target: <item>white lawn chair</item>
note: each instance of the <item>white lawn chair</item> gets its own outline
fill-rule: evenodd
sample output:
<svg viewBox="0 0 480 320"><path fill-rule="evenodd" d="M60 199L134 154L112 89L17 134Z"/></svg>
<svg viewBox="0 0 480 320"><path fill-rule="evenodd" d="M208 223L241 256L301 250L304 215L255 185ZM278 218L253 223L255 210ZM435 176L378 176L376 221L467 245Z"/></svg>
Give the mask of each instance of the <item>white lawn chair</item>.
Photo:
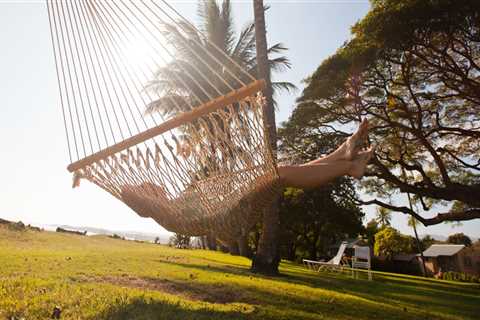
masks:
<svg viewBox="0 0 480 320"><path fill-rule="evenodd" d="M309 269L314 270L318 272L324 270L328 270L337 271L342 269L344 265L342 261L343 256L346 248L347 248L348 243L344 241L341 244L338 250L336 255L330 260L326 262L322 261L318 261L303 259L303 264Z"/></svg>
<svg viewBox="0 0 480 320"><path fill-rule="evenodd" d="M355 252L354 256L352 260L352 267L355 278L357 276L357 272L355 272L355 269L363 269L368 270L368 276L369 280L372 280L371 267L371 252L370 247L366 246L354 246L354 250Z"/></svg>

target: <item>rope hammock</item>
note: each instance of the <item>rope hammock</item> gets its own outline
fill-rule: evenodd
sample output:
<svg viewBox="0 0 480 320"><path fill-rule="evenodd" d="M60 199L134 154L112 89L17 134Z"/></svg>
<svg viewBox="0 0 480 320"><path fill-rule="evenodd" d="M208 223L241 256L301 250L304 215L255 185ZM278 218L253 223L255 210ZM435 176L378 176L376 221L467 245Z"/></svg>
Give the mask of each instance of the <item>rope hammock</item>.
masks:
<svg viewBox="0 0 480 320"><path fill-rule="evenodd" d="M137 0L99 1L47 1L63 117L70 161L68 169L74 176L74 187L79 184L80 179L86 179L112 194L143 217L150 217L169 231L195 236L213 233L221 240L228 242L249 230L258 220L261 213L277 196L280 187L276 164L270 145L265 122L261 92L265 85L263 80L257 80L215 45L165 1Z"/></svg>

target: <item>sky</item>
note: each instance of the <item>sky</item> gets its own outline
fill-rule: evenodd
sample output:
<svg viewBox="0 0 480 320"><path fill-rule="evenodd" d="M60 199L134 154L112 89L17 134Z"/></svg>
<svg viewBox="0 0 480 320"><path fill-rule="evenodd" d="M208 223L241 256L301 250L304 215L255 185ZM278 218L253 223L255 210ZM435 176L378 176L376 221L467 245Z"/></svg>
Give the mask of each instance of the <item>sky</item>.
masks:
<svg viewBox="0 0 480 320"><path fill-rule="evenodd" d="M72 177L66 169L68 162L66 140L63 129L46 6L44 1L0 1L0 43L2 43L0 65L0 141L2 145L0 157L0 218L35 224L66 224L74 226L87 226L105 228L112 230L127 230L157 233L166 232L152 220L139 217L122 203L92 184L82 183L81 188L71 189ZM350 27L368 12L369 2L365 0L319 0L285 1L264 1L270 7L266 15L268 44L283 42L289 49L287 54L292 64L292 69L281 74L275 79L293 82L301 89L303 80L311 74L325 58L330 55L350 37ZM446 224L419 229L420 234L446 235L457 232L463 232L475 238L480 237L480 221L471 221L456 227ZM232 1L237 30L254 18L250 1ZM277 98L279 105L276 117L278 123L288 119L301 90L293 94L283 94ZM172 1L176 9L190 21L196 22L197 1ZM395 212L392 224L404 233L413 234L404 215ZM374 216L374 207L365 208L367 221Z"/></svg>

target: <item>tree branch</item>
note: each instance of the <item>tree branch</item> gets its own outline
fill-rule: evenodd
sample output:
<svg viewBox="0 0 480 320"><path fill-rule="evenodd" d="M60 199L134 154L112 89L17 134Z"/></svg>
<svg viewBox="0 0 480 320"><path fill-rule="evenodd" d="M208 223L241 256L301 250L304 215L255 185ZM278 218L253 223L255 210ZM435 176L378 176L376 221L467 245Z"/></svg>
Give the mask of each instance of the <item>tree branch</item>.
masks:
<svg viewBox="0 0 480 320"><path fill-rule="evenodd" d="M431 218L427 218L423 217L410 208L403 206L395 206L381 201L377 199L366 201L358 200L359 204L364 205L373 205L373 204L381 206L393 211L399 212L413 216L417 220L421 222L425 226L436 225L448 221L466 221L480 218L480 208L475 208L467 209L463 211L456 211L441 213L439 213L435 216Z"/></svg>
<svg viewBox="0 0 480 320"><path fill-rule="evenodd" d="M448 154L454 159L462 164L464 167L475 170L479 170L480 172L480 160L476 165L472 165L467 163L455 155L454 155L452 151L445 147L441 148L438 148L437 151L442 152L444 152Z"/></svg>

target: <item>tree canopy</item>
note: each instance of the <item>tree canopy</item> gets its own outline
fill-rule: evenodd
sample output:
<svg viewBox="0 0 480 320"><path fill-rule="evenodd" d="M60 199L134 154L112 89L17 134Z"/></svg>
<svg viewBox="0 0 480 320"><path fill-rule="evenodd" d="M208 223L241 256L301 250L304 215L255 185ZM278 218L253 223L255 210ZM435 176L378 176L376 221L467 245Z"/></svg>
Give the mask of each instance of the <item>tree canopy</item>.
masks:
<svg viewBox="0 0 480 320"><path fill-rule="evenodd" d="M472 242L470 238L466 235L462 233L451 234L447 239L447 242L453 244L462 244L466 246L471 246L472 244Z"/></svg>
<svg viewBox="0 0 480 320"><path fill-rule="evenodd" d="M403 235L397 230L391 227L385 227L376 234L375 237L374 253L378 256L383 256L388 259L392 259L394 255L398 254L411 253L415 253L415 247L414 238L410 236Z"/></svg>
<svg viewBox="0 0 480 320"><path fill-rule="evenodd" d="M449 221L459 221L480 218L480 97L480 2L468 0L373 0L370 12L352 28L352 38L321 64L306 81L306 87L287 125L297 135L311 138L320 135L343 137L348 135L347 131L364 117L369 118L371 125L371 142L377 144L376 154L363 185L374 198L361 203L379 205L394 211L410 214L426 226ZM397 192L410 193L413 200L426 212L435 210L435 214L423 214L390 200Z"/></svg>
<svg viewBox="0 0 480 320"><path fill-rule="evenodd" d="M382 227L390 226L392 217L391 215L391 212L387 209L383 207L379 207L378 209L377 207L376 220Z"/></svg>

